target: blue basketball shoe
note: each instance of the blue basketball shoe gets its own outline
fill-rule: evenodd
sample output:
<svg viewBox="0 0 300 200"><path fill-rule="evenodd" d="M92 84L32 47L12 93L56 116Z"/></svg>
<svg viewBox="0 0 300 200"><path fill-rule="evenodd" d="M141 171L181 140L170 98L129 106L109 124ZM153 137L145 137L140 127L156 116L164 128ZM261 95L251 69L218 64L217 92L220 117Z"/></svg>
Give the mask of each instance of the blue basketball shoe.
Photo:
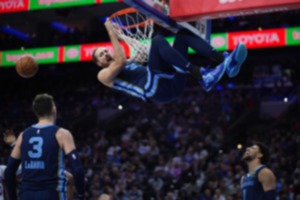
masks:
<svg viewBox="0 0 300 200"><path fill-rule="evenodd" d="M245 60L247 56L247 50L246 46L242 43L239 43L235 49L229 54L226 52L222 53L225 58L226 64L227 64L226 69L227 75L231 78L236 77L239 72L242 64Z"/></svg>
<svg viewBox="0 0 300 200"><path fill-rule="evenodd" d="M209 92L220 79L221 79L225 72L227 67L226 60L224 62L219 65L215 68L214 69L204 68L200 68L200 72L202 73L202 79L203 79L200 83L204 89L205 91Z"/></svg>

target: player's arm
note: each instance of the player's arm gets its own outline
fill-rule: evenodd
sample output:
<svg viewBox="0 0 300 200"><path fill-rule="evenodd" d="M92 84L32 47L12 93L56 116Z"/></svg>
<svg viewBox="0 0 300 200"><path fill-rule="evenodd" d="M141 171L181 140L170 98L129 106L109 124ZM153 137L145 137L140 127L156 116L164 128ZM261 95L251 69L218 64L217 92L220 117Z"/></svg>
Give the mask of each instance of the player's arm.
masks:
<svg viewBox="0 0 300 200"><path fill-rule="evenodd" d="M263 189L265 193L265 200L275 200L276 198L276 190L275 192L276 184L276 178L272 171L266 167L259 172L258 178L261 183L263 187Z"/></svg>
<svg viewBox="0 0 300 200"><path fill-rule="evenodd" d="M8 195L10 200L17 200L17 188L16 173L20 163L21 155L21 148L22 138L23 134L21 133L17 139L16 143L14 147L8 160L7 167L5 171L5 179L7 190Z"/></svg>
<svg viewBox="0 0 300 200"><path fill-rule="evenodd" d="M123 67L126 63L126 56L124 50L119 41L117 36L114 31L111 23L108 19L105 23L105 26L107 30L111 42L114 50L114 59L112 63L106 68L102 69L98 74L98 80L108 87L112 87L113 86L113 82L115 78L119 73Z"/></svg>
<svg viewBox="0 0 300 200"><path fill-rule="evenodd" d="M72 174L67 171L65 171L65 174L67 178L67 200L71 200L73 199L74 185L74 179Z"/></svg>
<svg viewBox="0 0 300 200"><path fill-rule="evenodd" d="M64 151L67 158L70 164L71 171L74 178L75 187L77 192L79 200L80 199L84 199L85 188L84 183L84 171L77 152L72 134L67 130L65 129L59 129L56 135L57 140L59 144Z"/></svg>

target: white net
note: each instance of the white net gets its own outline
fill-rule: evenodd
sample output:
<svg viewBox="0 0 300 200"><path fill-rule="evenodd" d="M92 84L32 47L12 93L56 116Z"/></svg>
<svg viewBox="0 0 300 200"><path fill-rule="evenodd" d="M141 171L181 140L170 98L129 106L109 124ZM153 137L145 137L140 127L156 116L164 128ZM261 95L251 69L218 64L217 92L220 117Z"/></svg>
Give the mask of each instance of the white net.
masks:
<svg viewBox="0 0 300 200"><path fill-rule="evenodd" d="M111 20L114 25L114 29L116 33L119 38L127 43L130 48L130 57L129 59L131 62L144 63L148 62L149 53L151 44L151 39L153 32L153 20L149 19L138 11L132 8L128 9L125 9L125 12L119 12L122 14L112 15Z"/></svg>

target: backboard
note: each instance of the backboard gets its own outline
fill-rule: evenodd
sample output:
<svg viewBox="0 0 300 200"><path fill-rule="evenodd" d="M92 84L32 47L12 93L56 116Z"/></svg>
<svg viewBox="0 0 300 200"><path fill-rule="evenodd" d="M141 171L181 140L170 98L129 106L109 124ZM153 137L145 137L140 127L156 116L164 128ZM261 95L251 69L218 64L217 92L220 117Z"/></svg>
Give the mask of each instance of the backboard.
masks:
<svg viewBox="0 0 300 200"><path fill-rule="evenodd" d="M187 28L188 29L194 33L200 36L208 41L210 40L211 26L211 21L206 19L204 20L197 20L196 25L197 26L192 26L192 25L186 22L178 22L170 17L169 14L170 14L169 5L163 3L158 0L124 0L124 2L131 6L135 8L147 16L153 19L159 24L169 30L176 33L179 30L183 28Z"/></svg>
<svg viewBox="0 0 300 200"><path fill-rule="evenodd" d="M220 18L225 18L231 16L251 15L284 11L296 9L300 9L300 0L228 0L160 0L163 1L168 1L168 5L165 5L158 0L125 0L123 1L132 7L134 7L147 16L153 19L162 26L174 32L178 31L180 28L184 27L199 35L209 41L211 28L211 19ZM196 21L197 26L196 27L189 24L188 21Z"/></svg>
<svg viewBox="0 0 300 200"><path fill-rule="evenodd" d="M191 21L199 19L204 19L225 18L231 16L237 16L252 15L268 13L284 11L296 9L300 8L300 0L169 0L170 14L170 18L176 21Z"/></svg>

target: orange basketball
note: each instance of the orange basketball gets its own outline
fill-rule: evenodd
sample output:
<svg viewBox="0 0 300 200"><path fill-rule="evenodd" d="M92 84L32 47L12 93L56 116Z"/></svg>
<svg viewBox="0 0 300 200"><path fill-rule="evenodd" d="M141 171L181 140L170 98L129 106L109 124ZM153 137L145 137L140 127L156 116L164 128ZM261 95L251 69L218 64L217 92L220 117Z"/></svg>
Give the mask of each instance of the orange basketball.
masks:
<svg viewBox="0 0 300 200"><path fill-rule="evenodd" d="M30 56L26 55L27 56L22 56L21 58L16 61L16 70L19 75L24 78L30 78L34 76L37 72L38 70L38 64L34 58Z"/></svg>

